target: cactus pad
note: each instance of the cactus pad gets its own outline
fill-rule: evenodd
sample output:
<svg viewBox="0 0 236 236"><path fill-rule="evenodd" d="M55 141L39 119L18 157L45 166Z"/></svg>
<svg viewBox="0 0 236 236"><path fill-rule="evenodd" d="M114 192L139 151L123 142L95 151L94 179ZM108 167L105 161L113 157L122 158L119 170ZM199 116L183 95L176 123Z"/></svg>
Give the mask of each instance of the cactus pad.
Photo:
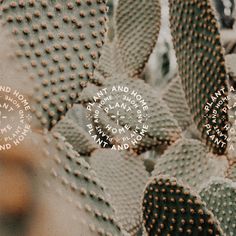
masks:
<svg viewBox="0 0 236 236"><path fill-rule="evenodd" d="M92 151L100 147L92 140L92 139L90 135L80 126L78 125L79 123L80 122L76 123L71 119L67 116L66 116L56 124L56 125L53 129L54 132L58 132L59 133L64 137L65 137L66 141L72 145L75 151L76 151L82 155L90 155Z"/></svg>
<svg viewBox="0 0 236 236"><path fill-rule="evenodd" d="M28 73L24 70L23 65L23 64L15 54L16 54L18 46L14 38L6 27L1 26L1 19L0 21L0 32L1 30L0 39L0 77L1 85L4 86L9 86L13 89L15 89L19 90L24 94L29 97L32 84L31 82L26 79L28 75ZM24 86L21 85L24 84Z"/></svg>
<svg viewBox="0 0 236 236"><path fill-rule="evenodd" d="M149 109L148 108L147 113L149 116L147 122L149 127L148 134L149 137L155 139L159 139L160 142L170 142L170 143L174 141L178 138L180 137L180 130L178 125L176 121L166 105L164 101L161 100L154 90L152 90L150 86L146 84L142 81L138 82L134 80L131 81L127 83L127 85L132 88L136 91L141 91L140 92L145 100ZM133 127L135 127L135 126L134 122L132 125L132 121L131 119L129 124Z"/></svg>
<svg viewBox="0 0 236 236"><path fill-rule="evenodd" d="M192 119L189 110L182 87L182 86L178 77L176 77L170 83L167 87L162 95L162 98L166 103L174 117L178 122L179 126L184 130L192 123Z"/></svg>
<svg viewBox="0 0 236 236"><path fill-rule="evenodd" d="M206 202L207 206L214 214L217 218L221 224L222 228L226 234L228 236L234 236L236 233L236 214L235 216L236 208L236 183L226 179L220 178L217 178L213 179L202 189L200 194L202 198L202 200Z"/></svg>
<svg viewBox="0 0 236 236"><path fill-rule="evenodd" d="M161 174L169 175L178 179L182 181L195 189L199 189L204 182L212 176L221 176L223 177L228 165L227 159L222 157L218 159L216 156L207 153L207 149L200 141L192 139L181 139L168 148L162 156L156 160L155 168L151 175L156 176Z"/></svg>
<svg viewBox="0 0 236 236"><path fill-rule="evenodd" d="M223 129L226 124L228 119L227 112L222 111L222 109L217 109L218 112L215 124L211 119L207 120L205 108L208 102L213 104L209 108L208 114L212 115L213 110L220 100L226 98L227 94L227 77L225 65L224 53L221 44L218 26L212 7L209 0L205 1L197 0L194 1L190 0L183 1L179 0L178 1L170 0L169 9L170 7L170 19L171 31L179 69L179 72L188 106L195 122L198 128L201 132L203 138L207 141L207 145L215 152L222 155L226 149L226 145L221 144L224 141L221 135L213 129L212 130L211 136L216 135L213 141L207 133L207 129L205 126L208 122L211 127L217 127L221 130L223 134L227 135L227 131ZM221 108L227 105L227 100L224 100ZM222 93L218 97L215 93ZM216 97L217 98L212 101L212 97ZM224 92L221 91L222 88Z"/></svg>
<svg viewBox="0 0 236 236"><path fill-rule="evenodd" d="M138 157L132 156L128 154L121 154L118 152L111 150L98 150L93 153L91 159L91 166L96 172L98 177L101 181L107 188L107 192L111 195L111 205L115 208L118 219L121 224L131 235L135 235L139 229L141 223L140 214L141 216L140 201L142 196L143 190L148 178L148 175L144 167L143 163Z"/></svg>
<svg viewBox="0 0 236 236"><path fill-rule="evenodd" d="M72 146L65 142L59 133L48 134L42 140L34 138L35 142L38 147L43 147L41 152L43 157L41 166L43 167L42 172L42 182L45 187L44 191L46 195L45 200L47 204L51 205L53 200L60 203L57 207L61 208L65 222L69 223L71 227L70 232L75 231L74 235L82 234L85 235L96 235L100 234L115 235L123 235L122 230L115 222L114 212L108 200L108 197L104 190L104 188L100 183L95 174L90 167L72 148ZM56 218L57 213L50 212ZM67 217L70 217L71 221L68 222ZM57 225L58 229L52 229L55 230L60 229L60 225ZM67 209L71 210L68 213Z"/></svg>
<svg viewBox="0 0 236 236"><path fill-rule="evenodd" d="M160 145L168 145L176 141L180 136L181 130L176 121L163 100L162 101L151 87L142 80L129 79L124 73L122 76L115 75L111 78L103 81L102 85L98 90L106 89L107 95L97 99L97 105L93 105L95 111L98 108L100 100L104 100L111 95L113 96L106 105L99 107L100 115L99 113L100 125L105 126L116 121L112 118L118 110L119 115L125 117L125 119L120 119L118 126L123 127L126 125L130 126L129 131L132 134L137 126L142 127L148 127L147 131L140 142L130 146L139 153L144 151L149 148L155 148ZM125 104L126 108L131 107L128 112L124 109L121 108L111 109L107 112L105 109L110 106L114 107L118 104ZM119 91L117 87L124 88L128 88L130 92L124 93ZM142 119L137 118L138 110L141 111ZM120 140L120 136L115 136L115 140ZM93 113L89 112L87 114L93 117ZM87 95L82 95L85 97L89 97L89 92ZM136 104L136 107L131 104ZM113 91L118 91L118 92L111 92Z"/></svg>
<svg viewBox="0 0 236 236"><path fill-rule="evenodd" d="M146 187L142 203L143 209L143 221L144 227L148 236L161 235L181 236L184 235L199 235L204 236L217 235L219 236L224 235L219 225L218 221L214 218L213 214L209 211L201 200L199 196L194 193L187 187L182 184L175 179L167 176L158 176L151 180Z"/></svg>
<svg viewBox="0 0 236 236"><path fill-rule="evenodd" d="M160 1L158 0L143 1L123 0L119 0L119 2L116 13L116 29L117 43L120 53L121 57L128 72L132 76L138 75L142 72L145 65L156 43L160 28L160 20L161 16Z"/></svg>
<svg viewBox="0 0 236 236"><path fill-rule="evenodd" d="M10 28L20 46L16 53L21 59L29 73L30 77L35 83L34 91L35 109L35 115L45 127L52 127L71 106L78 97L78 92L82 89L80 83L93 77L93 71L96 66L104 40L106 29L106 14L107 8L104 0L68 1L41 1L30 0L26 1L4 1L1 4L1 16L3 20L3 24Z"/></svg>
<svg viewBox="0 0 236 236"><path fill-rule="evenodd" d="M115 74L120 74L127 73L127 71L125 68L124 63L120 55L120 51L117 46L116 41L112 41L112 42L107 41L104 46L102 51L99 63L97 70L105 77L103 78L108 78L112 77Z"/></svg>

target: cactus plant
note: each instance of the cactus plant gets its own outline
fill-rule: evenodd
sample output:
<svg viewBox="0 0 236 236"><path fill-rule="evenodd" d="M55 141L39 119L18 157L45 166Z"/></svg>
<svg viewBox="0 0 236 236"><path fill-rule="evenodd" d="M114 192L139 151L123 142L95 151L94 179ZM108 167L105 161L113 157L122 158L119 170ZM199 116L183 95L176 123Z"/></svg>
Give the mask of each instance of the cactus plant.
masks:
<svg viewBox="0 0 236 236"><path fill-rule="evenodd" d="M58 132L59 133L65 137L68 143L70 143L73 147L75 151L82 155L90 155L93 151L99 147L94 141L88 133L82 127L77 125L73 120L66 116L56 124L56 125L53 129L54 132Z"/></svg>
<svg viewBox="0 0 236 236"><path fill-rule="evenodd" d="M146 2L143 1L139 2L134 2L131 0L126 1L120 0L117 8L116 15L116 24L117 46L119 49L120 55L123 60L129 75L132 76L139 75L142 71L146 61L147 61L152 50L156 43L156 39L159 32L160 26L160 5L159 0L154 0ZM142 47L138 46L142 44ZM145 27L148 25L150 27Z"/></svg>
<svg viewBox="0 0 236 236"><path fill-rule="evenodd" d="M121 224L131 235L135 235L140 228L141 223L141 219L140 198L142 197L143 189L148 178L148 175L143 165L140 156L139 158L125 153L114 153L110 150L106 150L102 151L99 150L94 152L91 158L91 166L96 172L98 177L106 187L111 196L111 202L115 209L118 219Z"/></svg>
<svg viewBox="0 0 236 236"><path fill-rule="evenodd" d="M106 193L103 186L97 178L95 173L84 159L80 158L78 153L72 149L71 145L65 142L65 139L58 133L48 133L46 130L44 134L38 133L32 133L29 137L30 141L25 147L26 155L28 158L24 157L26 164L33 160L29 156L28 151L32 156L32 152L36 155L35 159L36 165L31 165L31 170L32 176L37 176L34 182L34 187L30 187L38 192L34 199L34 205L29 207L28 211L33 215L26 232L30 231L32 235L66 235L69 231L74 235L96 235L100 234L109 235L128 235L116 222L116 217L113 209L110 204L108 195ZM7 205L7 201L1 201L1 213L4 220L8 216L4 214L3 209L9 209L10 206L14 211L14 205ZM14 150L3 159L5 162L19 158L16 156L19 150ZM17 174L17 168L15 168L16 174L19 178L16 182L21 183L21 181L26 180L26 184L32 177L23 177ZM19 203L23 210L27 210L28 204L25 206ZM19 219L23 220L24 214L19 214ZM6 176L3 170L1 175ZM12 204L14 200L8 199ZM12 188L13 193L18 193ZM14 160L13 163L18 164ZM7 164L2 167L7 167ZM27 197L25 200L27 204ZM27 169L24 171L27 173Z"/></svg>
<svg viewBox="0 0 236 236"><path fill-rule="evenodd" d="M146 187L142 203L143 207L143 221L145 230L148 235L224 235L219 225L219 223L214 217L212 213L206 208L205 203L201 201L200 197L194 193L186 186L180 183L175 179L165 176L158 176L149 182Z"/></svg>
<svg viewBox="0 0 236 236"><path fill-rule="evenodd" d="M78 153L73 150L70 145L66 144L58 133L53 133L39 139L38 144L44 142L44 147L42 151L44 153L44 159L41 161L44 168L43 173L45 173L43 180L43 183L48 190L45 192L49 194L48 201L51 202L50 197L59 198L59 202L64 203L66 210L66 205L70 204L76 211L72 213L71 218L75 214L74 222L77 222L77 233L87 235L96 235L99 233L117 235L123 235L119 226L115 223L114 212L111 207L103 187L87 163L83 159L79 157Z"/></svg>
<svg viewBox="0 0 236 236"><path fill-rule="evenodd" d="M205 180L213 176L220 176L224 177L226 171L228 166L228 163L225 157L221 157L217 159L217 157L208 153L207 152L206 148L200 141L192 139L183 139L179 140L168 149L161 157L156 160L155 168L151 175L156 176L161 174L173 176L187 184L197 191L205 182Z"/></svg>
<svg viewBox="0 0 236 236"><path fill-rule="evenodd" d="M174 117L178 122L178 123L182 130L184 130L192 124L192 119L184 96L184 92L181 85L180 80L177 76L176 78L174 78L163 92L162 97L164 101L165 101Z"/></svg>
<svg viewBox="0 0 236 236"><path fill-rule="evenodd" d="M212 102L211 97L223 89L225 90L221 97L226 97L227 93L227 77L223 50L221 46L220 37L218 27L210 1L181 1L175 2L170 0L170 18L171 30L173 37L173 42L175 49L179 68L179 72L188 105L195 121L204 138L207 140L207 144L217 153L224 153L226 146L222 147L211 141L206 134L206 119L204 112L204 107L208 102ZM223 128L225 126L228 119L226 113L220 110L218 114L217 123L219 128ZM220 98L218 97L213 102L215 105L219 102ZM216 132L212 132L217 136L219 136ZM225 130L221 132L228 134ZM211 122L210 125L215 126ZM228 103L225 100L225 105Z"/></svg>
<svg viewBox="0 0 236 236"><path fill-rule="evenodd" d="M0 42L0 55L1 59L0 68L0 73L1 85L4 86L9 86L13 89L18 89L23 94L24 94L29 97L31 93L30 92L31 89L33 85L31 82L27 80L27 77L28 73L24 70L23 65L23 63L16 56L18 46L17 43L11 35L9 31L6 27L1 27L0 25L1 29ZM24 84L24 86L21 85Z"/></svg>
<svg viewBox="0 0 236 236"><path fill-rule="evenodd" d="M0 165L1 174L0 189L5 188L5 181L13 186L9 194L9 200L3 193L0 198L0 235L119 235L125 236L182 235L235 235L235 153L231 149L235 142L235 134L224 127L234 122L233 110L229 111L234 93L233 89L228 86L229 78L234 77L234 56L227 56L227 70L225 65L224 50L221 44L219 29L210 0L203 1L197 0L175 1L169 0L170 29L178 65L177 75L170 82L166 81L159 90L142 77L146 64L158 38L161 25L160 14L161 5L159 0L140 1L120 0L114 10L111 34L107 37L107 4L105 0L77 0L73 1L31 0L0 0L0 73L1 83L21 90L30 101L36 123L32 123L32 132L23 143L25 150L18 149L1 154ZM140 141L121 151L113 150L114 145L121 146L123 128L127 126L126 135L137 134L137 120L148 128ZM137 116L139 109L125 109L130 103L129 99L124 100L121 107L122 95L138 97L143 116ZM117 86L121 87L108 103L107 107L101 106L103 97L101 91L116 91ZM107 141L103 132L107 124L122 132L118 134L109 129ZM18 182L22 187L21 191L15 187ZM94 116L99 109L99 118ZM225 146L220 145L220 141L225 141ZM124 95L124 88L128 88L128 92ZM0 88L0 102L3 94ZM222 100L222 107L216 106ZM94 133L91 127L98 127ZM218 115L213 118L214 111ZM105 141L108 145L100 145Z"/></svg>
<svg viewBox="0 0 236 236"><path fill-rule="evenodd" d="M134 91L133 95L141 91L140 95L145 104L148 104L147 115L144 119L143 124L148 127L146 135L143 137L142 142L134 145L130 145L132 149L136 150L139 153L144 151L147 149L156 148L161 145L166 145L172 143L177 140L180 136L181 130L166 104L160 99L150 87L141 80L136 81L134 80L130 80L126 77L119 78L119 77L114 77L104 81L102 86L100 88L100 92L102 89L106 89L111 92L113 88L119 84L130 89L130 92ZM130 128L129 130L130 132L134 131L137 125L137 119L133 118L136 117L137 109L134 109L128 112L124 109L120 109L119 112L122 117L122 115L126 118L123 120L119 120L119 124L118 127L123 127L127 124ZM113 121L111 116L115 115L116 110L109 110L109 112L105 112L106 107L104 106L100 111L102 114L100 118L100 125L105 126L112 123ZM125 96L125 93L120 93L120 95L112 99L109 103L109 105L114 106L120 101L121 97ZM123 100L121 103L128 107L131 106L129 100ZM130 98L138 103L135 99L135 95Z"/></svg>
<svg viewBox="0 0 236 236"><path fill-rule="evenodd" d="M20 58L29 72L29 79L34 79L34 90L33 94L35 115L45 127L50 128L56 124L59 119L63 116L76 100L81 89L81 82L89 79L93 77L93 71L96 66L104 40L106 29L106 6L105 1L95 0L77 1L73 2L69 1L43 1L3 1L1 8L1 12L2 24L6 25L12 32L15 36L19 46L17 54Z"/></svg>
<svg viewBox="0 0 236 236"><path fill-rule="evenodd" d="M236 216L234 213L236 209L236 204L235 200L236 196L236 186L234 182L220 178L213 178L211 181L204 186L200 193L200 195L202 198L206 203L210 210L212 211L219 221L224 231L227 235L234 235L236 231Z"/></svg>

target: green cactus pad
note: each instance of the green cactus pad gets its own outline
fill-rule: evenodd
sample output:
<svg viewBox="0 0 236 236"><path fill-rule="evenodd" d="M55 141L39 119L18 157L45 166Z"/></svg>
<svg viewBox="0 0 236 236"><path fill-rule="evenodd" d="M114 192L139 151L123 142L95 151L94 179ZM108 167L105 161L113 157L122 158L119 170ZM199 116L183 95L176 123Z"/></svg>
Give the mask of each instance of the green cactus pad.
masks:
<svg viewBox="0 0 236 236"><path fill-rule="evenodd" d="M200 141L192 139L181 139L168 148L162 156L156 160L154 171L152 173L153 177L161 174L168 175L175 177L180 180L187 184L191 187L198 190L204 182L208 179L213 176L219 176L223 177L228 165L227 159L222 157L218 158L212 154L208 154L206 147Z"/></svg>
<svg viewBox="0 0 236 236"><path fill-rule="evenodd" d="M219 221L221 225L222 229L223 229L227 236L232 236L236 235L236 214L235 216L236 208L236 183L226 179L220 178L215 178L210 181L207 184L201 191L200 195L202 199L202 200L206 202L207 206L213 213Z"/></svg>
<svg viewBox="0 0 236 236"><path fill-rule="evenodd" d="M174 117L178 122L179 126L184 130L192 123L192 120L189 109L187 104L182 86L178 77L176 77L170 83L165 90L162 95L162 99L165 101Z"/></svg>
<svg viewBox="0 0 236 236"><path fill-rule="evenodd" d="M103 45L106 32L106 13L107 9L105 0L63 1L42 0L37 1L33 0L25 1L3 1L0 6L1 8L1 16L4 25L10 29L15 36L19 44L19 48L16 53L23 63L35 85L33 94L35 102L34 112L36 116L45 127L50 128L64 115L78 97L78 93L82 88L80 82L85 81L93 77L93 72L99 57L101 49Z"/></svg>
<svg viewBox="0 0 236 236"><path fill-rule="evenodd" d="M68 111L67 116L70 119L75 123L81 127L85 129L86 129L86 120L87 122L86 112L85 108L81 105L79 104L74 104L72 108Z"/></svg>
<svg viewBox="0 0 236 236"><path fill-rule="evenodd" d="M41 163L42 168L42 182L45 187L44 191L46 195L45 200L47 204L51 205L53 201L60 204L56 206L55 212L49 212L53 215L52 222L59 217L61 217L72 227L69 232L77 232L72 235L123 235L122 229L116 223L113 209L108 201L108 197L104 190L104 188L100 183L95 174L87 163L73 150L71 145L65 143L63 137L58 133L54 133L52 134L46 133L43 140L38 140L34 137L37 146L42 149L40 154L44 157ZM63 216L58 213L63 211ZM60 230L60 224L58 229L51 229L54 230ZM52 234L56 231L49 232Z"/></svg>
<svg viewBox="0 0 236 236"><path fill-rule="evenodd" d="M111 150L98 150L93 153L91 159L91 166L96 172L98 177L107 189L106 190L111 196L111 205L115 208L118 219L121 224L127 232L135 236L140 227L141 221L141 213L140 202L142 195L143 189L147 181L148 175L143 164L142 160L137 157Z"/></svg>
<svg viewBox="0 0 236 236"><path fill-rule="evenodd" d="M147 235L152 236L156 235L169 236L198 235L205 236L211 235L218 236L224 235L220 227L218 222L210 211L206 208L205 203L201 201L200 197L174 178L171 178L167 176L158 176L153 179L147 184L142 202L143 212L143 224Z"/></svg>
<svg viewBox="0 0 236 236"><path fill-rule="evenodd" d="M29 81L26 79L28 75L28 73L24 70L22 62L18 59L15 53L17 50L18 46L14 38L6 27L1 26L1 19L0 22L0 32L1 30L0 39L0 77L1 85L4 86L9 86L13 89L17 89L22 91L22 93L27 94L25 95L30 96L30 89L33 84Z"/></svg>
<svg viewBox="0 0 236 236"><path fill-rule="evenodd" d="M222 111L222 108L227 105L227 100L224 100L219 110L215 108L219 101L227 97L227 77L223 49L221 45L217 21L215 18L213 10L209 0L204 1L200 0L188 0L184 1L180 0L169 0L171 32L176 53L180 77L182 82L183 88L187 102L194 120L199 130L201 131L203 139L206 140L208 146L215 152L222 155L226 149L225 141L222 135L217 132L213 127L218 128L225 135L227 135L227 131L223 129L227 122L228 118L227 112ZM218 111L215 123L211 118L214 108ZM212 129L211 134L207 134L207 122ZM207 103L213 103L209 106L209 110L206 115L206 109ZM221 92L220 96L214 95ZM217 98L212 100L213 96ZM224 92L220 91L224 88ZM209 117L204 116L209 114Z"/></svg>
<svg viewBox="0 0 236 236"><path fill-rule="evenodd" d="M113 76L115 74L120 74L127 73L127 69L125 69L124 63L120 55L120 51L116 43L116 41L112 41L112 42L107 41L103 47L97 70L99 72L105 77L103 78L109 78Z"/></svg>
<svg viewBox="0 0 236 236"><path fill-rule="evenodd" d="M96 101L95 103L99 104L100 100L106 100L104 99L110 95L114 96L103 106L99 106L99 126L107 126L107 124L112 124L116 121L111 117L115 116L117 111L119 111L119 115L125 117L125 119L120 119L118 126L121 128L128 124L129 128L129 132L132 134L137 126L144 127L142 126L148 127L147 132L143 136L142 141L131 145L133 149L140 153L147 149L156 148L161 145L168 145L174 142L179 138L180 138L181 130L177 123L164 101L160 99L154 90L147 84L144 81L131 79L125 75L120 76L116 75L113 75L114 77L103 81L102 85L97 91L107 90L106 94ZM126 108L130 107L132 109L128 112L124 109L110 109L107 113L105 109L110 106L115 108L117 103L121 104L125 104ZM124 93L117 90L119 86L122 91L122 88L128 88L130 92ZM138 110L140 110L142 115L142 120L137 118ZM99 105L94 105L92 109L97 110ZM115 135L116 140L120 140L120 136L116 134ZM88 97L90 93L88 90L88 93L82 97ZM132 104L138 105L138 107L133 106ZM117 91L119 92L111 92L113 91ZM145 112L143 110L145 106Z"/></svg>
<svg viewBox="0 0 236 236"><path fill-rule="evenodd" d="M60 133L64 138L65 136L66 141L72 145L75 151L82 155L90 155L92 151L100 147L92 140L92 139L90 135L78 124L80 123L76 123L67 116L61 120L57 123L53 129L54 132L56 132Z"/></svg>
<svg viewBox="0 0 236 236"><path fill-rule="evenodd" d="M146 103L148 107L146 114L148 118L146 122L148 126L148 130L144 140L152 146L160 144L167 144L172 143L179 138L181 131L177 123L164 101L161 100L156 93L149 85L144 82L140 80L131 80L117 77L113 80L107 80L104 85L104 87L111 88L118 84L122 84L130 89L131 92L134 91L141 94ZM125 120L133 129L137 125L132 117L135 117L135 110L130 112L130 119Z"/></svg>
<svg viewBox="0 0 236 236"><path fill-rule="evenodd" d="M93 102L93 97L99 90L99 86L97 86L92 83L88 82L86 85L86 86L81 93L79 99L79 103L84 104L91 102Z"/></svg>
<svg viewBox="0 0 236 236"><path fill-rule="evenodd" d="M116 31L117 43L120 54L124 62L126 68L130 76L140 75L157 41L158 36L160 28L161 11L160 6L160 1L158 0L141 1L125 0L119 0L119 1L116 13Z"/></svg>

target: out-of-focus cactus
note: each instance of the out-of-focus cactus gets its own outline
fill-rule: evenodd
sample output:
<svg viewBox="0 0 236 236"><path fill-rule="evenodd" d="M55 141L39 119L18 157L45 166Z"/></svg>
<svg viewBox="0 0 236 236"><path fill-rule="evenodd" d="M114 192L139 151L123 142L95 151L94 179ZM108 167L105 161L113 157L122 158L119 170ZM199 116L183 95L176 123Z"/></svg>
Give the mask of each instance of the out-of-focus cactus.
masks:
<svg viewBox="0 0 236 236"><path fill-rule="evenodd" d="M235 16L235 1L233 0L213 0L213 2L218 13L218 17L222 28L231 29L233 28L235 21L234 14Z"/></svg>
<svg viewBox="0 0 236 236"><path fill-rule="evenodd" d="M36 157L39 157L32 150L28 150L27 146L23 147L22 146L15 149L12 149L7 152L1 153L0 160L0 187L1 193L0 202L0 234L5 236L20 235L26 235L28 231L28 227L35 213L36 207L37 195L39 192L37 186L37 177L34 171L38 163Z"/></svg>
<svg viewBox="0 0 236 236"><path fill-rule="evenodd" d="M21 235L67 235L69 231L73 235L128 235L116 222L115 213L109 202L109 198L105 191L103 186L97 178L95 173L84 159L80 158L77 152L73 150L71 145L65 142L64 138L58 133L39 134L33 133L29 138L30 140L25 147L24 159L18 157L21 150L13 151L4 156L1 162L1 179L6 181L6 188L13 187L9 192L8 200L2 193L0 208L1 212L0 230L5 227L9 232L11 225L1 225L9 221L10 224L13 219L20 221L18 224L25 222L24 233ZM13 233L6 235L16 235L21 232L13 221L12 228ZM26 163L25 168L21 170L19 163ZM14 187L14 183L21 185L18 187ZM31 162L36 165L27 166ZM1 181L1 188L5 185ZM26 175L27 171L32 175ZM35 154L34 158L29 156ZM17 228L18 231L14 233ZM31 197L33 201L30 201Z"/></svg>
<svg viewBox="0 0 236 236"><path fill-rule="evenodd" d="M73 221L76 226L72 230L76 231L72 234L96 235L100 233L105 234L118 235L122 235L121 228L115 223L114 212L111 207L103 187L90 167L83 159L79 157L78 153L73 150L69 144L66 144L58 133L51 134L48 134L41 138L41 137L36 145L43 146L42 153L44 156L42 163L43 168L42 175L43 184L47 190L44 190L47 198L46 203L52 204L53 199L64 205L60 207L65 210L69 209L72 213L63 214L66 223L66 219L69 215L71 218L70 225L73 226ZM58 224L58 228L52 229L55 233L61 230ZM56 212L51 212L51 214L56 214Z"/></svg>
<svg viewBox="0 0 236 236"><path fill-rule="evenodd" d="M111 202L115 209L118 219L121 224L131 235L135 235L140 228L141 224L141 215L140 200L142 196L144 188L148 178L148 174L145 169L141 158L136 157L125 153L121 154L108 150L100 151L101 150L94 152L91 158L91 166L95 171L98 177L106 187L111 196Z"/></svg>

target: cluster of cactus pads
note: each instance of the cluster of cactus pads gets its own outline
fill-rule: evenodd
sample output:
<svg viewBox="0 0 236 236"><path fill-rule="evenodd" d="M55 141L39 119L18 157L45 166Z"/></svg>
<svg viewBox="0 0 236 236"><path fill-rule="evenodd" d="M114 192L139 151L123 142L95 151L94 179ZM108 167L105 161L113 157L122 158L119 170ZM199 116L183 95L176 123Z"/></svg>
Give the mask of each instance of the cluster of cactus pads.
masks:
<svg viewBox="0 0 236 236"><path fill-rule="evenodd" d="M108 37L107 0L0 0L0 85L19 89L30 102L33 118L31 125L32 132L27 136L22 144L11 149L0 152L0 235L7 236L19 235L34 236L77 236L103 235L108 236L168 236L172 235L229 236L236 236L236 154L231 146L236 142L234 132L229 132L235 126L228 103L233 103L229 98L234 96L234 89L230 88L228 78L231 73L225 64L225 57L214 9L210 0L169 0L170 28L178 65L178 75L161 91L144 81L142 76L146 64L157 42L161 24L161 5L159 0L119 0L114 15L113 35ZM137 122L135 111L128 111L124 109L100 109L99 126L101 130L91 136L89 122L95 127L96 119L89 119L88 107L99 107L101 100L93 98L102 91L111 90L117 86L126 87L141 94L144 103L148 108L145 124L148 128L140 141L120 150L113 150L114 144L123 138L117 132L109 132L109 139L104 137L101 131L109 124L121 131L128 125L127 136L136 132ZM117 107L121 99L121 94L110 101L110 105ZM114 118L118 110L126 119L117 123ZM123 107L129 106L129 101L125 100ZM106 141L107 147L100 144Z"/></svg>

